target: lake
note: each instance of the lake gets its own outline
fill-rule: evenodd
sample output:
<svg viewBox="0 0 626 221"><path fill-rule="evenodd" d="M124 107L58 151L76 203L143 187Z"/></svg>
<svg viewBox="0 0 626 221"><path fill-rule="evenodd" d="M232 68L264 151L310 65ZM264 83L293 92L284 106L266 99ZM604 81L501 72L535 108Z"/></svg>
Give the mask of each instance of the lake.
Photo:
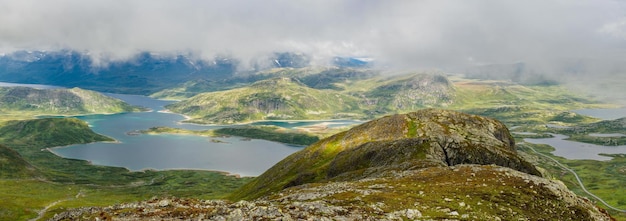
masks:
<svg viewBox="0 0 626 221"><path fill-rule="evenodd" d="M525 138L524 141L529 143L540 144L546 144L556 148L551 154L569 159L576 159L599 160L603 161L612 159L612 157L597 155L601 153L610 154L622 154L626 153L626 146L606 146L590 144L580 142L565 140L568 136L557 134L553 134L554 138L543 138L537 139ZM605 120L612 120L626 117L626 107L620 107L622 108L606 109L588 109L572 110L576 113L598 118ZM590 134L591 136L606 137L615 137L626 136L622 134ZM547 127L568 128L561 126L548 124Z"/></svg>
<svg viewBox="0 0 626 221"><path fill-rule="evenodd" d="M191 135L176 135L170 134L148 135L127 135L128 131L142 130L157 126L175 127L193 130L202 130L226 127L225 125L204 125L179 123L185 119L182 115L164 112L163 106L173 102L153 99L145 96L135 95L107 94L125 101L130 104L147 107L152 110L147 112L126 113L107 115L91 115L75 117L87 122L94 131L116 139L120 143L94 143L52 148L52 152L62 157L67 158L87 160L96 165L100 165L124 167L134 171L146 169L166 170L171 169L193 169L222 171L245 176L257 176L287 156L303 148L303 146L298 146L257 139L243 139L239 137L215 138ZM360 121L344 120L332 120L330 121L266 121L251 123L255 125L274 125L287 128L309 126L321 123L336 126L344 126L360 123ZM211 142L212 138L222 142Z"/></svg>
<svg viewBox="0 0 626 221"><path fill-rule="evenodd" d="M555 151L551 152L556 156L560 156L568 159L585 160L583 159L592 160L596 160L603 161L612 159L612 157L602 156L597 154L603 153L608 154L622 154L626 153L626 146L605 146L585 143L573 141L565 140L568 136L557 134L553 134L554 138L543 138L537 139L525 138L524 141L529 143L538 144L546 144L551 146L555 148Z"/></svg>
<svg viewBox="0 0 626 221"><path fill-rule="evenodd" d="M178 114L164 112L164 106L174 101L169 101L153 99L149 97L138 95L129 95L105 93L106 95L120 99L132 105L147 107L152 110L145 112L125 113L106 115L95 115L77 116L76 118L86 121L95 132L114 138L119 142L112 143L102 142L51 148L51 152L65 158L86 160L96 165L123 167L133 171L148 169L164 170L175 169L189 169L222 171L243 176L257 176L287 156L303 148L303 146L289 145L270 141L255 139L244 139L240 137L214 138L191 135L174 135L170 134L150 135L129 135L128 131L143 130L153 127L160 126L182 128L192 130L202 130L222 128L229 125L204 125L180 123L185 117ZM363 123L355 120L329 120L327 121L262 121L251 123L251 125L271 125L288 128L304 127L318 125L330 128ZM0 82L0 87L8 87L19 86L43 89L52 89L64 87L45 85L8 83ZM212 142L212 138L221 142Z"/></svg>

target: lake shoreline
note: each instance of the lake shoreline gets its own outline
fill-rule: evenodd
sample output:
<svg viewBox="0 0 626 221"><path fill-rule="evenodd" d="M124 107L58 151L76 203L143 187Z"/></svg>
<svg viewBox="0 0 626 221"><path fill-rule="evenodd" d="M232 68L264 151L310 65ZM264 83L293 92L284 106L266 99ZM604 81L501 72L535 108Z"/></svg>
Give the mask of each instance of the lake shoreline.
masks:
<svg viewBox="0 0 626 221"><path fill-rule="evenodd" d="M586 160L609 161L613 159L613 157L604 156L599 154L622 154L626 153L626 145L620 146L605 146L580 142L576 141L568 140L569 136L561 134L557 134L549 133L554 137L550 138L524 138L524 142L532 144L544 144L552 147L556 150L550 152L551 154L571 160Z"/></svg>

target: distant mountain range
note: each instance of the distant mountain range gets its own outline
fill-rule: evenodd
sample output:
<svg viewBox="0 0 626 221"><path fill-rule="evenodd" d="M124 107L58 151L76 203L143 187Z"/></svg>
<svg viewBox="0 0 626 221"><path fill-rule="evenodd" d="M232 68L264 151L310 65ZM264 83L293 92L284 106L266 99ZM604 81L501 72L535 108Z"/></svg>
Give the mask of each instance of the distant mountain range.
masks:
<svg viewBox="0 0 626 221"><path fill-rule="evenodd" d="M44 52L38 51L31 52L22 51L0 57L0 81L19 83L44 84L68 87L78 87L105 92L110 92L136 94L148 94L192 79L229 76L235 71L236 63L226 58L216 59L211 62L200 60L195 60L185 56L164 57L149 53L142 53L127 61L114 61L102 66L95 66L91 57L86 54L73 51Z"/></svg>
<svg viewBox="0 0 626 221"><path fill-rule="evenodd" d="M16 83L43 84L67 87L77 87L104 92L147 95L188 81L202 79L224 79L232 77L235 73L242 72L247 73L275 67L284 68L289 67L300 68L309 66L311 61L307 55L295 53L276 53L269 57L259 60L252 70L237 71L240 61L227 57L217 57L212 60L197 59L187 55L163 55L147 52L140 53L128 60L112 61L96 65L90 54L74 51L66 50L62 51L20 51L0 56L0 81ZM354 67L365 67L369 62L362 59L338 57L333 61L337 66Z"/></svg>

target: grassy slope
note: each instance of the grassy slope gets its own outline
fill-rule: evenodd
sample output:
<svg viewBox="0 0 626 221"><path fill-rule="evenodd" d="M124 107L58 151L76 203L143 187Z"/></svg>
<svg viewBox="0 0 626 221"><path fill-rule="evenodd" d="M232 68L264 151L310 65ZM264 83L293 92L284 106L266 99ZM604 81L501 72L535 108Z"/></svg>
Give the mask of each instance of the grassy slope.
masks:
<svg viewBox="0 0 626 221"><path fill-rule="evenodd" d="M62 201L53 207L50 213L58 212L59 207L75 207L91 205L103 206L118 203L142 200L156 196L169 196L203 198L219 198L247 182L247 178L242 179L215 172L203 171L156 171L130 172L126 169L91 165L87 161L63 159L47 151L41 150L49 147L79 143L112 140L106 137L93 133L83 121L70 118L53 118L22 121L6 122L0 129L0 143L17 151L27 161L41 172L41 179L15 179L8 177L0 177L0 219L15 219L19 220L36 217L36 211L58 200Z"/></svg>
<svg viewBox="0 0 626 221"><path fill-rule="evenodd" d="M69 115L92 114L103 114L124 112L137 111L140 110L118 99L109 97L94 91L84 90L79 88L65 89L37 89L25 87L0 87L0 111L1 121L32 118L39 115Z"/></svg>
<svg viewBox="0 0 626 221"><path fill-rule="evenodd" d="M503 81L475 80L445 75L439 72L412 73L395 75L389 77L369 75L365 77L333 82L315 82L303 76L301 72L287 72L281 76L293 76L293 78L278 78L261 81L249 86L228 90L201 94L179 103L168 106L170 110L191 116L192 122L203 123L239 123L253 120L272 119L307 119L358 118L372 119L394 113L405 113L425 108L446 108L496 118L510 125L542 124L552 122L560 124L593 122L595 119L569 113L568 110L586 108L611 107L608 105L599 103L591 98L571 92L564 87L556 85L546 86L526 86ZM309 84L299 83L298 79L307 79ZM313 88L320 85L326 89Z"/></svg>
<svg viewBox="0 0 626 221"><path fill-rule="evenodd" d="M571 110L585 108L591 108L610 107L610 105L600 103L588 97L574 93L561 86L526 86L498 81L485 81L461 79L453 79L457 92L457 98L450 108L466 112L495 118L502 121L510 126L541 124L552 122L559 124L580 123L597 121L597 119L577 115L567 111Z"/></svg>
<svg viewBox="0 0 626 221"><path fill-rule="evenodd" d="M193 118L190 122L207 123L230 123L245 122L257 120L284 119L324 119L344 117L343 113L351 113L346 116L360 117L359 113L361 108L357 99L331 90L319 90L310 88L290 78L276 78L260 81L248 87L224 91L204 93L193 97L188 100L166 106L174 112L182 113Z"/></svg>
<svg viewBox="0 0 626 221"><path fill-rule="evenodd" d="M160 99L179 100L183 100L205 92L221 91L238 88L245 87L262 80L279 77L287 77L296 79L311 88L320 89L329 89L340 90L344 89L341 85L342 83L365 79L375 76L377 72L366 69L338 68L331 68L308 67L304 68L275 68L247 75L234 76L223 79L199 79L183 83L178 86L160 91L149 96Z"/></svg>
<svg viewBox="0 0 626 221"><path fill-rule="evenodd" d="M506 163L509 167L522 170L527 169L537 171L525 162L514 161L519 157L507 149L504 141L510 138L508 132L502 124L494 120L452 111L430 109L403 115L393 115L381 118L362 124L351 129L322 140L286 158L233 194L232 199L252 199L292 186L308 183L324 181L340 174L361 173L363 168L377 167L380 173L385 165L397 169L409 165L412 169L417 168L446 165L436 157L428 158L434 155L432 149L443 142L455 142L456 155L472 155L458 162L470 161L478 164L484 161L494 164L500 164L500 159L505 158ZM504 138L495 138L497 134L505 131ZM450 160L455 162L453 156ZM449 149L450 154L454 151Z"/></svg>
<svg viewBox="0 0 626 221"><path fill-rule="evenodd" d="M622 209L626 209L626 173L626 156L615 156L611 161L581 160L569 160L549 153L555 150L553 147L547 145L526 143L519 146L519 150L524 152L529 155L528 159L534 159L533 163L538 165L547 170L550 175L554 178L562 181L567 185L569 189L581 196L585 196L594 201L592 197L587 195L580 187L574 175L560 167L554 162L544 157L539 156L529 149L529 146L541 153L552 157L576 172L583 182L586 188L591 192L604 200L612 206ZM618 220L626 220L626 214L611 210L600 203L596 202L597 205L605 209Z"/></svg>
<svg viewBox="0 0 626 221"><path fill-rule="evenodd" d="M19 153L12 149L6 146L0 144L0 177L5 178L28 178L37 177L41 176L40 172L34 167L27 162Z"/></svg>
<svg viewBox="0 0 626 221"><path fill-rule="evenodd" d="M615 127L614 123L603 129L594 126L605 124L593 118L576 114L568 110L587 108L608 108L613 106L596 102L592 99L568 90L561 86L526 86L510 84L499 85L498 81L484 81L461 79L454 79L455 84L460 100L465 101L452 106L467 112L493 117L502 121L509 126L522 126L515 131L537 132L539 137L544 136L549 132L576 135L576 130L571 131L545 127L545 123L549 123L584 128L587 133L616 133L623 132L623 126ZM561 162L577 172L585 184L591 192L601 197L611 204L619 208L626 209L626 205L622 199L626 199L626 181L623 177L626 166L624 158L618 157L611 161L571 160L552 156ZM535 157L534 153L527 148L519 149L536 159L536 164L546 169L556 178L565 182L568 188L580 195L586 196L579 187L573 175L557 166L551 161ZM549 155L553 148L539 145L533 145L538 151ZM623 214L609 210L613 216L621 220L626 218ZM524 135L514 135L521 141ZM572 138L581 141L585 140L574 137ZM599 202L597 205L603 207Z"/></svg>

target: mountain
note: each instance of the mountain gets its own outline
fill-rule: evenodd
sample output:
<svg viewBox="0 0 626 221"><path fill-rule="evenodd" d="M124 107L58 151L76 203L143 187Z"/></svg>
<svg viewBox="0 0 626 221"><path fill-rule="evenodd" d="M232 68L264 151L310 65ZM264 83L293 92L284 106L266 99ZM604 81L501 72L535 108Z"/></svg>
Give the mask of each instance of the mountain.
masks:
<svg viewBox="0 0 626 221"><path fill-rule="evenodd" d="M543 178L536 168L517 155L513 139L504 124L492 119L446 110L429 109L406 114L389 116L372 121L320 141L288 157L234 193L231 197L235 202L208 200L165 198L98 208L92 207L73 209L56 215L52 220L99 219L146 220L206 219L211 220L485 220L609 220L613 219L605 211L596 207L588 200L578 197L561 183Z"/></svg>
<svg viewBox="0 0 626 221"><path fill-rule="evenodd" d="M312 88L319 89L325 89L344 90L344 86L347 82L356 81L371 78L378 75L378 72L366 69L342 68L319 68L307 67L305 68L274 68L261 71L252 74L236 75L228 78L218 79L199 79L186 82L174 87L163 90L150 95L151 97L163 99L183 100L201 93L228 90L248 86L256 82L273 78L288 77L296 80Z"/></svg>
<svg viewBox="0 0 626 221"><path fill-rule="evenodd" d="M345 118L371 118L386 114L412 111L417 109L431 107L445 107L454 101L455 92L453 84L443 75L439 73L418 73L389 77L378 77L376 72L359 69L336 68L324 70L298 69L282 69L264 73L275 78L258 81L243 87L201 94L166 107L171 111L187 115L192 118L191 122L202 123L237 123L258 120L324 119Z"/></svg>
<svg viewBox="0 0 626 221"><path fill-rule="evenodd" d="M387 79L371 89L364 94L368 102L377 106L377 111L386 113L393 112L398 112L409 111L429 107L446 107L454 102L455 92L453 83L442 73L438 72L432 73L419 73L397 76Z"/></svg>
<svg viewBox="0 0 626 221"><path fill-rule="evenodd" d="M163 89L173 87L181 83L195 79L212 78L222 78L231 76L235 71L238 62L225 58L216 58L212 61L206 61L183 55L161 55L145 52L139 54L128 60L97 63L89 54L72 51L54 51L50 52L38 51L20 51L0 57L0 81L18 83L41 84L54 85L68 87L78 87L105 92L133 94L143 94L147 95Z"/></svg>
<svg viewBox="0 0 626 221"><path fill-rule="evenodd" d="M258 120L320 119L339 118L347 116L358 118L359 106L359 101L353 97L330 90L319 90L310 88L293 78L282 77L259 81L249 86L225 91L203 93L186 100L165 107L171 111L187 115L192 118L191 122L225 124Z"/></svg>
<svg viewBox="0 0 626 221"><path fill-rule="evenodd" d="M372 66L373 59L369 58L346 57L345 57L335 57L333 60L333 64L339 67L368 67Z"/></svg>
<svg viewBox="0 0 626 221"><path fill-rule="evenodd" d="M286 67L301 68L306 67L310 65L310 57L304 54L296 53L284 52L282 53L274 53L274 55L272 59L272 63L274 67Z"/></svg>
<svg viewBox="0 0 626 221"><path fill-rule="evenodd" d="M65 89L38 89L26 87L0 87L0 112L9 113L23 114L56 115L81 114L110 113L137 111L138 109L118 99L109 97L94 91L84 90L79 88Z"/></svg>
<svg viewBox="0 0 626 221"><path fill-rule="evenodd" d="M26 143L44 145L47 147L62 146L72 144L78 144L102 141L114 141L110 138L93 132L89 127L86 122L73 118L45 118L41 119L37 119L17 121L9 121L3 124L0 128L0 143L9 143L17 145ZM35 151L41 151L39 148Z"/></svg>
<svg viewBox="0 0 626 221"><path fill-rule="evenodd" d="M27 162L19 153L7 146L0 144L0 178L4 179L9 178L9 179L20 178L31 178L36 177L40 175L38 170Z"/></svg>
<svg viewBox="0 0 626 221"><path fill-rule="evenodd" d="M493 164L504 166L535 175L541 175L535 167L517 155L513 139L504 125L496 120L447 110L425 109L420 111L384 117L362 124L351 129L322 140L286 158L255 179L235 194L234 198L251 199L292 186L329 180L350 180L367 177L372 174L387 171L451 166L459 164Z"/></svg>

